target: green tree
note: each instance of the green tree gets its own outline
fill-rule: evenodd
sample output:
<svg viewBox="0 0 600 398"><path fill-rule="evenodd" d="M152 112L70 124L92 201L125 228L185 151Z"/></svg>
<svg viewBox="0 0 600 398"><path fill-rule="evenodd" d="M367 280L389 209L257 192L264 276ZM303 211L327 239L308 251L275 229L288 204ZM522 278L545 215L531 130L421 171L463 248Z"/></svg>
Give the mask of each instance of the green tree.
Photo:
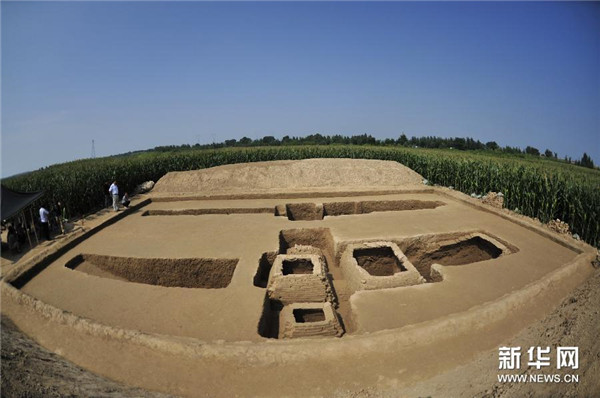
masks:
<svg viewBox="0 0 600 398"><path fill-rule="evenodd" d="M528 146L527 146L525 150L526 153L531 155L538 156L540 155L540 153L538 149L534 147Z"/></svg>

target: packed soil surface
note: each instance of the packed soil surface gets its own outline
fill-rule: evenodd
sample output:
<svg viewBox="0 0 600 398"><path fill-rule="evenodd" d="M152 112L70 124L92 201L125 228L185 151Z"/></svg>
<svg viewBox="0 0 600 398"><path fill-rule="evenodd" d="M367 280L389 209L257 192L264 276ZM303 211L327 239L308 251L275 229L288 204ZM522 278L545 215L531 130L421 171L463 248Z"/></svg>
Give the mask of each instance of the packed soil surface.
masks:
<svg viewBox="0 0 600 398"><path fill-rule="evenodd" d="M162 177L155 185L152 193L166 193L170 194L185 193L206 194L227 192L278 191L319 188L353 187L357 188L376 187L415 187L422 186L422 176L398 162L360 159L307 159L295 161L278 161L228 165L199 170L183 172L171 172Z"/></svg>
<svg viewBox="0 0 600 398"><path fill-rule="evenodd" d="M389 391L373 388L346 389L337 391L332 397L337 398L443 397L475 397L479 398L560 396L569 397L596 397L600 392L600 338L600 270L596 270L590 279L576 289L547 317L531 325L508 342L506 346L578 346L580 351L580 368L576 372L580 377L579 383L566 384L562 383L531 384L525 383L498 383L496 377L498 366L498 352L494 350L484 353L473 362L405 389ZM103 378L85 370L44 349L20 332L8 318L2 316L1 335L2 396L10 398L23 397L39 398L62 397L171 397L166 395L129 387Z"/></svg>
<svg viewBox="0 0 600 398"><path fill-rule="evenodd" d="M44 324L14 311L16 323L46 346L84 366L128 383L190 396L293 396L360 397L600 395L599 342L600 277L598 272L565 299L560 306L541 321L530 323L548 313L550 307L532 319L510 319L499 328L423 349L406 347L406 356L397 356L390 344L375 355L370 347L349 344L365 336L342 336L344 355L337 363L329 363L329 350L297 349L298 358L308 358L290 371L274 357L274 366L247 366L264 354L251 355L254 346L236 343L258 342L267 350L276 345L262 341L268 336L260 332L263 307L273 305L265 299L264 285L276 253L291 253L309 245L321 251L327 261L347 335L372 333L416 325L460 314L520 290L571 261L577 255L571 249L497 215L438 194L413 192L385 196L398 202L437 204L413 211L385 213L387 205L349 213L370 215L344 216L345 203L339 217L294 222L266 211L253 212L246 208L273 209L290 202L265 196L253 200L221 199L152 203L142 210L181 213L176 217L145 217L140 210L80 243L29 281L21 291L70 314L119 328L175 337L172 341L200 341L244 350L244 364L216 360L205 365L194 356L154 354L153 350L94 335L92 343L70 334L69 325ZM303 191L340 193L343 188L423 188L420 175L395 162L345 159L316 159L235 165L186 173L170 173L157 183L157 194L194 194ZM389 239L394 242L425 234L469 233L480 229L519 245L520 252L494 259L496 254L480 242L441 247L443 259L466 266L444 268L446 278L440 283L352 295L336 262L336 242ZM162 396L104 380L39 347L2 318L2 396ZM580 346L579 384L498 384L498 352L487 344L490 335L506 346ZM180 265L205 272L211 266L185 262L191 259L240 259L232 266L218 264L227 274L212 273L216 279L207 281L212 289L183 289L184 273L170 272ZM326 208L328 202L344 203L347 195L313 196L314 202ZM153 261L171 259L169 275L152 268ZM382 203L380 195L361 194L352 199L365 203ZM82 254L94 256L70 269L66 262ZM299 317L307 323L322 321L322 314L303 313ZM101 260L108 254L117 258L119 271ZM124 352L129 363L115 363L114 358ZM438 262L428 251L422 251L422 258ZM299 195L295 203L312 201ZM272 328L267 331L275 337L280 331ZM273 314L282 310L274 302ZM204 342L194 347L203 350ZM109 370L124 369L122 374Z"/></svg>

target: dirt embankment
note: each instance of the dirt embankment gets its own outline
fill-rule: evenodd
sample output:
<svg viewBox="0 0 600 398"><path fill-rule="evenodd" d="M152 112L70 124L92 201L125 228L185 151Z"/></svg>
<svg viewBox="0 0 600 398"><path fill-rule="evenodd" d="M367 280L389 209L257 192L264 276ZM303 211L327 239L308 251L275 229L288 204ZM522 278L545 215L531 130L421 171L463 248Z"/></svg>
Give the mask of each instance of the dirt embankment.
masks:
<svg viewBox="0 0 600 398"><path fill-rule="evenodd" d="M422 176L398 162L389 161L354 159L307 159L296 161L279 161L226 165L208 169L183 172L171 172L162 177L156 184L153 193L164 194L172 194L193 193L197 194L240 193L267 191L281 191L323 188L348 188L387 187L406 188L422 186Z"/></svg>
<svg viewBox="0 0 600 398"><path fill-rule="evenodd" d="M166 398L171 396L130 387L108 380L85 370L40 346L26 336L6 316L1 317L1 391L2 397L13 398L21 397L26 398L100 397L129 398Z"/></svg>
<svg viewBox="0 0 600 398"><path fill-rule="evenodd" d="M579 347L579 369L575 370L568 368L557 370L555 365L539 370L523 366L519 374L559 374L563 377L566 373L579 375L579 383L501 383L497 382L498 368L498 350L482 354L477 360L431 379L389 395L384 394L364 395L375 397L401 396L412 397L426 396L439 397L515 398L520 397L598 397L600 392L600 338L600 269L596 269L590 278L566 297L556 309L545 318L533 324L504 344L509 347L521 347L526 359L528 347L552 347L553 353L557 347Z"/></svg>

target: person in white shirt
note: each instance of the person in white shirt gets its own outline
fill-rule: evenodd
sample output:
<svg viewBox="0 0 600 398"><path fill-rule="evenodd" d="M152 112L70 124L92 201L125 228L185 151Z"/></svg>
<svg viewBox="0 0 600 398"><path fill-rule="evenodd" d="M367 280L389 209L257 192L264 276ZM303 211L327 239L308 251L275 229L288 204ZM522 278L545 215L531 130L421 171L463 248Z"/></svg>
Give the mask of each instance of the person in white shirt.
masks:
<svg viewBox="0 0 600 398"><path fill-rule="evenodd" d="M50 234L49 223L49 211L47 210L42 206L39 211L40 216L41 228L47 240L51 240Z"/></svg>
<svg viewBox="0 0 600 398"><path fill-rule="evenodd" d="M119 209L119 192L118 188L117 183L115 180L110 186L109 188L109 192L112 196L113 202L113 209L116 211L120 210Z"/></svg>

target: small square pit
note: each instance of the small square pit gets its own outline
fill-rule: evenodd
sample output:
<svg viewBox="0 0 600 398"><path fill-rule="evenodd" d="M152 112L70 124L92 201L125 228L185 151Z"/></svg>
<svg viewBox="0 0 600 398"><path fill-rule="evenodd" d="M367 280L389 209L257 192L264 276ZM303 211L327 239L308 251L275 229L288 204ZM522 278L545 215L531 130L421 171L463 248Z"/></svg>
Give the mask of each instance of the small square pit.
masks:
<svg viewBox="0 0 600 398"><path fill-rule="evenodd" d="M281 338L321 337L330 336L339 337L343 335L344 331L334 310L330 302L324 303L296 303L285 306L282 310L280 316L280 334Z"/></svg>
<svg viewBox="0 0 600 398"><path fill-rule="evenodd" d="M270 272L269 279L267 286L267 293L270 299L280 301L283 305L299 302L322 302L331 301L333 297L331 288L321 256L314 254L283 254L276 257Z"/></svg>
<svg viewBox="0 0 600 398"><path fill-rule="evenodd" d="M341 258L340 265L349 285L354 291L363 290L370 290L408 286L425 283L425 280L395 243L384 241L357 243L348 244Z"/></svg>

